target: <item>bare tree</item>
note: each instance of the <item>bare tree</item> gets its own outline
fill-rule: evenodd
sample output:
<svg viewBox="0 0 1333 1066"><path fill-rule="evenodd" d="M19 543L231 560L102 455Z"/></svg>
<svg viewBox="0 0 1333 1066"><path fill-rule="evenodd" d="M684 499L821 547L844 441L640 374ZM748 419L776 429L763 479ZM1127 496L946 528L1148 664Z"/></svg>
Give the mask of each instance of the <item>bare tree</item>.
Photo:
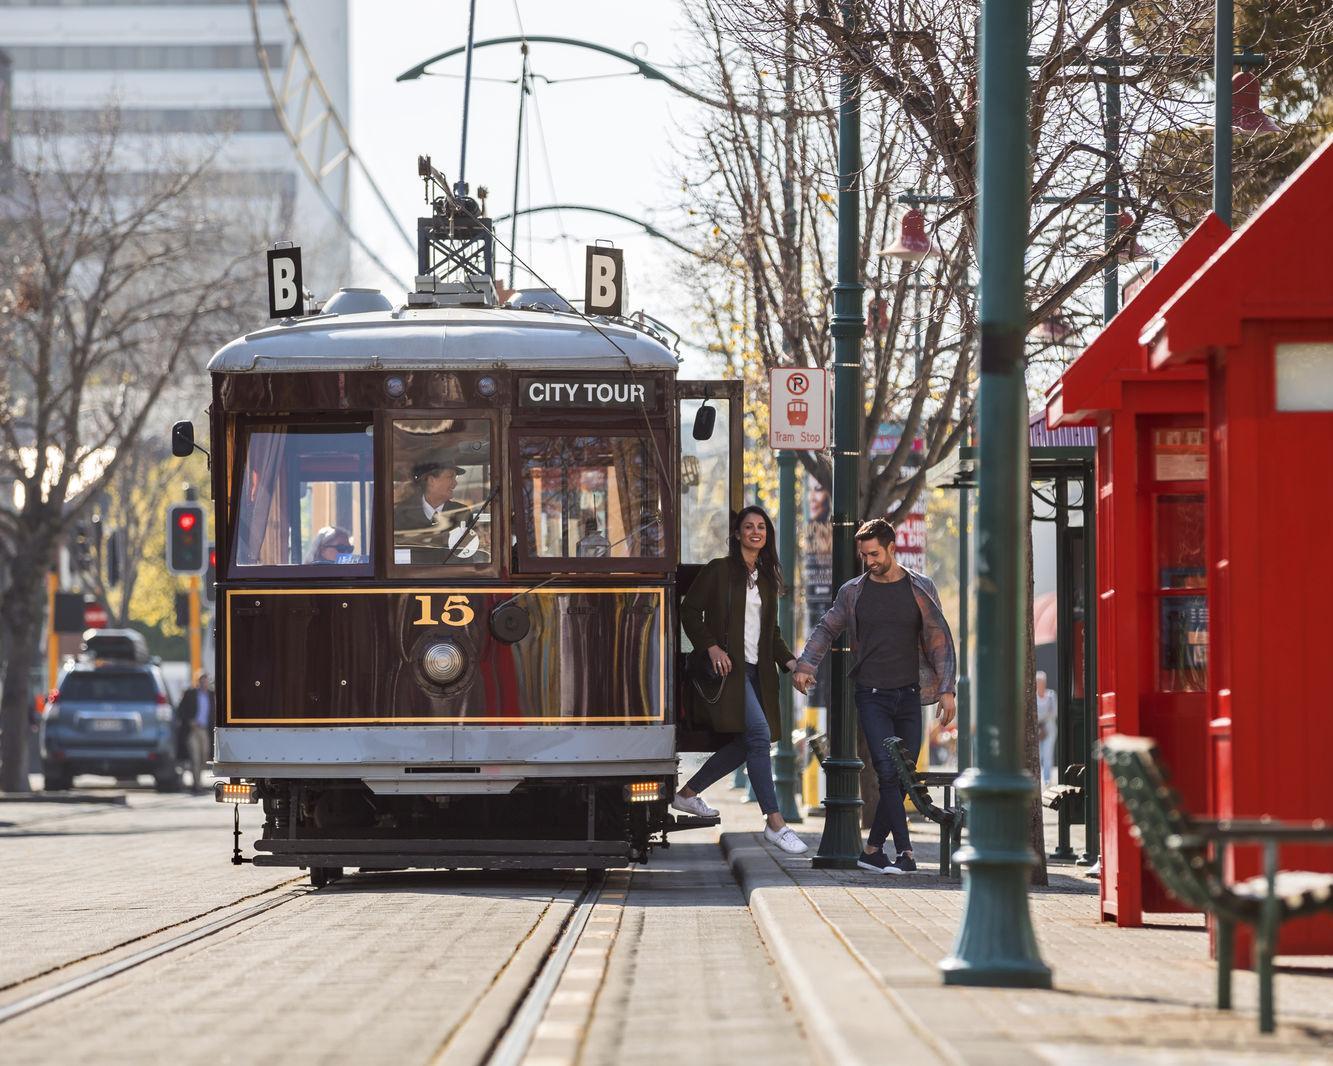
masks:
<svg viewBox="0 0 1333 1066"><path fill-rule="evenodd" d="M15 499L0 500L0 527L6 592L0 607L0 644L4 657L4 687L0 707L0 789L27 791L26 747L30 702L29 678L36 661L45 605L45 580L63 536L131 460L167 387L198 369L220 339L237 331L238 293L259 289L251 256L228 251L235 237L225 210L207 206L201 194L212 171L210 159L171 162L164 148L152 173L125 174L116 166L121 145L114 111L96 134L73 141L35 130L14 169L13 187L0 202L0 253L5 264L0 299L0 340L7 354L0 371L0 480L14 483Z"/></svg>

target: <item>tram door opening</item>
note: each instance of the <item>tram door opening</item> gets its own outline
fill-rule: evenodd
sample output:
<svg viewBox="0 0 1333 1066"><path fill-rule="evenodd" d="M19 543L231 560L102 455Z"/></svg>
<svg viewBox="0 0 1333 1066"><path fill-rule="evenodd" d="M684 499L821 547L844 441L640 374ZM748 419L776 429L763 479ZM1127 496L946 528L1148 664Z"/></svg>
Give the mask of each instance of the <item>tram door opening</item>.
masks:
<svg viewBox="0 0 1333 1066"><path fill-rule="evenodd" d="M743 506L743 402L741 381L677 381L679 425L679 565L676 576L677 631L681 634L675 686L679 751L711 751L716 746L706 724L692 715L684 697L687 683L683 663L692 646L678 624L679 603L706 562L726 554L730 517ZM699 413L711 407L713 415Z"/></svg>

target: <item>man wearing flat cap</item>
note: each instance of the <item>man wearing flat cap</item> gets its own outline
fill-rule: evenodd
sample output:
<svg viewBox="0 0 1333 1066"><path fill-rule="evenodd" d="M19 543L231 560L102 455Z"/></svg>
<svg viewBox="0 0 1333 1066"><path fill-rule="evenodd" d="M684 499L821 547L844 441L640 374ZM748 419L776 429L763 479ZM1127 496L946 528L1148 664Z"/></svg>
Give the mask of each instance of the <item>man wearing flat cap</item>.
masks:
<svg viewBox="0 0 1333 1066"><path fill-rule="evenodd" d="M450 455L446 454L416 462L411 471L414 491L394 509L394 532L413 530L437 529L444 533L467 521L470 514L469 506L453 499L459 476L466 472Z"/></svg>

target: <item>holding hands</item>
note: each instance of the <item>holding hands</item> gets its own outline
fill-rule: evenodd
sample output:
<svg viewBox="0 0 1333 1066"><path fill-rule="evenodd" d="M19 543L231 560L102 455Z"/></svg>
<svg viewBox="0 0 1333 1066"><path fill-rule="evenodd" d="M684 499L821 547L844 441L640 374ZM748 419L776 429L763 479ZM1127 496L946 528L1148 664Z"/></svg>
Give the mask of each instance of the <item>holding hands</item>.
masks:
<svg viewBox="0 0 1333 1066"><path fill-rule="evenodd" d="M803 694L807 694L815 681L815 674L807 669L800 666L799 661L793 658L787 665L792 672L792 682L794 687Z"/></svg>

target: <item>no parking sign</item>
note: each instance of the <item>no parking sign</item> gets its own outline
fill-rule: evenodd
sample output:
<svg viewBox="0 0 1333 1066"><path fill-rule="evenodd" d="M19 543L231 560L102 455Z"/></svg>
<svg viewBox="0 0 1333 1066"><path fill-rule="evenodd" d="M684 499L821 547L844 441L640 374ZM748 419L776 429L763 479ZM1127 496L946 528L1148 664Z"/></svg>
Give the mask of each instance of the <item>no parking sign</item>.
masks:
<svg viewBox="0 0 1333 1066"><path fill-rule="evenodd" d="M824 369L783 367L770 370L770 446L776 450L822 450L828 447L829 415L827 373Z"/></svg>

